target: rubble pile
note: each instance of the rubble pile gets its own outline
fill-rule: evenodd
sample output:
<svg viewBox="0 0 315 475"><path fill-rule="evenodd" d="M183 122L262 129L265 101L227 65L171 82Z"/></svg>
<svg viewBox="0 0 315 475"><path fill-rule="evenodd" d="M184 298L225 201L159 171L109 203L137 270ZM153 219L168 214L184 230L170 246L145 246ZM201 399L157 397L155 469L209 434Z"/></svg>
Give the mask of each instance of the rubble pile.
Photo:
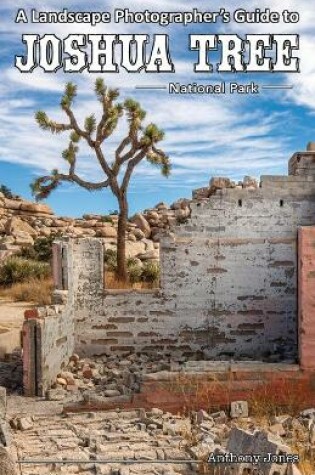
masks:
<svg viewBox="0 0 315 475"><path fill-rule="evenodd" d="M162 371L170 371L173 363L170 358L167 360L158 355L134 354L126 355L123 359L118 355L103 356L92 360L88 359L82 359L76 354L72 355L69 363L57 376L52 388L48 393L48 398L60 400L71 397L75 399L82 397L87 397L86 392L92 392L109 400L113 400L120 396L126 396L140 391L141 378L148 373L156 373Z"/></svg>
<svg viewBox="0 0 315 475"><path fill-rule="evenodd" d="M275 417L264 427L253 417L232 417L224 411L210 413L204 410L193 412L186 417L165 412L158 408L147 410L141 409L133 410L113 410L104 412L58 415L13 416L10 421L13 432L14 445L18 448L19 456L28 459L69 460L67 465L50 464L44 465L29 464L23 467L23 474L28 475L64 473L76 473L108 475L127 475L140 474L173 475L177 474L190 475L198 473L225 473L224 468L228 466L234 474L253 473L258 469L265 475L279 474L288 475L292 473L300 475L297 460L302 464L305 460L313 460L315 447L314 438L315 409L304 410L297 418L285 414ZM273 462L259 461L256 465L248 461L240 463L226 462L220 464L223 471L217 472L218 465L212 465L214 457L223 456L230 457L231 453L235 455L250 456L254 454L267 458L269 453L275 456L286 456L289 461ZM101 460L102 464L94 463ZM246 401L239 401L244 405Z"/></svg>

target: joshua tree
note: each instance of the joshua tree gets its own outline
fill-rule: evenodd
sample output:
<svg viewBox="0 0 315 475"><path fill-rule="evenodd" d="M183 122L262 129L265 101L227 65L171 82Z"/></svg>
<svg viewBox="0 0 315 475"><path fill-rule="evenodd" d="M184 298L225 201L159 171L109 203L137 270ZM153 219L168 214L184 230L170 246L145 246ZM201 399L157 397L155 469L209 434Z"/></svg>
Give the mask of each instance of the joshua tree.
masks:
<svg viewBox="0 0 315 475"><path fill-rule="evenodd" d="M38 111L35 116L40 127L53 133L70 132L70 140L67 148L63 151L62 156L69 165L68 173L63 173L56 169L46 176L38 177L31 186L37 200L44 199L64 181L75 183L89 191L98 190L109 187L118 200L119 212L118 218L117 251L117 274L119 279L126 280L127 276L125 249L125 240L128 215L128 206L127 191L133 171L140 162L145 159L152 164L159 166L163 175L168 176L170 172L170 163L169 158L157 145L164 137L164 132L158 128L155 124L143 125L146 113L141 107L139 103L132 99L127 99L122 103L118 102L119 90L106 87L102 78L98 78L95 82L95 93L101 105L102 116L98 123L94 114L85 118L84 127L80 126L72 110L72 106L77 93L77 87L72 83L67 83L60 104L68 119L66 123L59 123L50 119L44 111ZM104 175L105 180L98 182L87 181L76 173L78 143L82 139L87 143L95 156ZM104 150L104 143L115 131L119 121L126 114L128 121L128 133L121 141L110 161L107 157Z"/></svg>

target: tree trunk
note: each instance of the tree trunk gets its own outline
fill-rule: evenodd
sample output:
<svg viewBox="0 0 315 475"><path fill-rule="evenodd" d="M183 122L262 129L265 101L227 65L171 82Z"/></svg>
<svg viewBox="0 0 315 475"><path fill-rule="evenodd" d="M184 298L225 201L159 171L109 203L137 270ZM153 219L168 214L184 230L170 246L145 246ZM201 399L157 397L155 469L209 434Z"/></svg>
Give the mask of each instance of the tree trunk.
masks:
<svg viewBox="0 0 315 475"><path fill-rule="evenodd" d="M117 276L119 280L124 281L128 280L127 266L126 261L126 235L128 215L128 205L127 200L125 195L118 197L119 207L118 229L117 246Z"/></svg>

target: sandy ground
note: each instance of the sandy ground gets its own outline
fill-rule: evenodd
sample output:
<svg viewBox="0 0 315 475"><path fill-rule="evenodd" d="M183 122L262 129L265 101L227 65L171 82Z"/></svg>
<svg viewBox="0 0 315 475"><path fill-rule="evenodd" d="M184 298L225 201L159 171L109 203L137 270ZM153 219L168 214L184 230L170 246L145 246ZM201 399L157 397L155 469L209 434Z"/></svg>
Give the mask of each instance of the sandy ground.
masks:
<svg viewBox="0 0 315 475"><path fill-rule="evenodd" d="M25 302L12 302L8 300L0 298L0 360L5 359L6 355L12 353L16 349L21 347L21 333L24 317L24 312L25 310L33 307L35 305Z"/></svg>
<svg viewBox="0 0 315 475"><path fill-rule="evenodd" d="M0 330L1 327L13 329L21 329L24 318L24 312L26 309L33 308L34 304L26 302L12 302L8 300L0 298Z"/></svg>
<svg viewBox="0 0 315 475"><path fill-rule="evenodd" d="M7 417L11 418L18 415L28 416L39 415L54 415L62 413L63 406L63 402L47 401L43 398L35 397L26 397L19 395L12 394L7 396Z"/></svg>

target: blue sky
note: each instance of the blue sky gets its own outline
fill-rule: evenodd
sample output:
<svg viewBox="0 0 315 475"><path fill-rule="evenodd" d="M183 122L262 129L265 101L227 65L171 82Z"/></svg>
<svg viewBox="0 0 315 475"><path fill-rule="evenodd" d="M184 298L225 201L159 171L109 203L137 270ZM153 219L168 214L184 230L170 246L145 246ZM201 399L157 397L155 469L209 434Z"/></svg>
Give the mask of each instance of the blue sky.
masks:
<svg viewBox="0 0 315 475"><path fill-rule="evenodd" d="M201 25L160 27L148 24L144 25L63 25L15 24L14 19L19 8L60 11L66 6L69 10L88 10L87 2L80 0L63 2L59 1L1 0L0 9L0 182L27 198L31 198L29 184L37 176L57 167L66 170L61 154L68 141L67 135L53 136L38 129L34 119L34 112L39 109L45 109L51 118L63 119L58 103L65 83L70 80L78 83L78 95L74 110L81 119L93 112L98 105L93 94L93 83L98 74L47 74L38 69L31 74L21 74L14 66L14 56L25 52L20 38L23 33L53 33L62 38L71 33L140 33L145 34L166 33L170 35L172 57L177 73L168 75L130 74L124 72L104 76L106 84L120 88L122 98L135 97L147 111L147 122L154 122L165 130L166 136L162 146L169 155L173 165L172 175L167 179L161 177L157 169L147 164L141 164L133 178L129 191L130 211L148 208L161 201L169 203L181 197L190 197L192 189L207 185L211 176L217 175L240 179L245 175L287 174L287 160L295 151L304 150L307 142L315 140L315 61L314 57L315 37L315 6L308 0L280 0L260 1L255 4L250 0L213 2L211 6L204 0L195 3L162 0L152 3L154 11L189 11L193 6L202 11L216 10L224 6L229 11L239 8L268 8L279 11L286 9L298 11L301 17L299 24L256 25L231 23L224 25ZM193 68L197 53L188 50L188 38L190 33L237 33L242 36L252 33L287 33L300 35L301 74L237 75L194 74ZM192 96L174 96L165 91L140 91L135 89L135 85L156 84L167 85L171 80L183 83L197 82L205 84L236 80L245 83L255 80L258 84L285 84L294 86L292 90L277 92L266 91L256 96ZM63 185L47 201L59 215L76 216L91 212L104 213L117 209L117 204L109 191L89 193L75 186ZM80 156L80 172L85 179L99 180L99 170L93 156L83 147ZM127 7L135 12L150 9L150 2L134 0L131 4L124 0L119 2L119 8ZM112 11L118 6L112 1L95 0L92 11ZM106 152L110 156L124 131L123 123L116 138L109 143Z"/></svg>

